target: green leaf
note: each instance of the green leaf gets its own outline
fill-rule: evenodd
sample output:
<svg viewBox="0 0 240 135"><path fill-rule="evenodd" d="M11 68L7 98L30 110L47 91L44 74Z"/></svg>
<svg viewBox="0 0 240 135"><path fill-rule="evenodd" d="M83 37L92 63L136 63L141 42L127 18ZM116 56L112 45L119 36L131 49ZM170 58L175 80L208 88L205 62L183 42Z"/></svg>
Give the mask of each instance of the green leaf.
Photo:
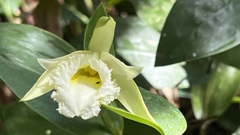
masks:
<svg viewBox="0 0 240 135"><path fill-rule="evenodd" d="M140 19L136 17L128 17L126 18L117 18L116 20L117 24L116 27L116 31L115 42L117 46L117 52L120 53L123 57L122 53L125 51L129 51L134 52L135 50L138 52L145 52L150 54L153 55L156 51L160 35L160 33L148 26L145 22ZM141 65L146 62L150 63L146 60L142 61L144 62L138 61L137 62L139 63L133 63L136 64ZM126 55L125 59L129 60ZM152 63L155 61L154 60L150 62ZM134 62L133 60L130 62Z"/></svg>
<svg viewBox="0 0 240 135"><path fill-rule="evenodd" d="M156 65L165 65L179 62L184 61L188 61L201 58L206 57L220 53L230 49L240 44L240 33L238 32L240 29L240 19L239 15L240 9L240 4L239 0L227 0L223 1L209 0L194 1L184 0L180 0L175 3L167 19L161 35L160 42L158 48L156 60Z"/></svg>
<svg viewBox="0 0 240 135"><path fill-rule="evenodd" d="M193 61L187 62L184 66L185 69L187 73L187 78L190 84L191 85L195 85L205 83L209 80L212 72L211 73L212 59L205 58L207 59L201 59Z"/></svg>
<svg viewBox="0 0 240 135"><path fill-rule="evenodd" d="M192 88L192 93L191 91L192 97L192 104L194 113L196 118L199 119L203 119L221 115L227 108L231 103L233 97L236 93L240 86L239 81L240 83L240 70L230 66L222 64L218 64L216 69L215 69L209 82L205 83L201 85L197 85Z"/></svg>
<svg viewBox="0 0 240 135"><path fill-rule="evenodd" d="M70 45L61 39L50 33L41 29L35 27L23 25L11 24L0 24L0 76L3 80L19 98L22 98L33 85L42 73L43 69L41 67L37 62L37 58L54 58L68 54L76 50ZM56 109L58 104L50 98L50 93L33 100L25 103L43 117L55 124L62 127L66 130L79 134L94 135L103 135L109 134L105 129L105 127L100 117L93 118L89 120L83 120L79 118L71 118L71 119L59 114Z"/></svg>
<svg viewBox="0 0 240 135"><path fill-rule="evenodd" d="M123 117L122 117L119 115L103 107L101 107L101 111L100 114L103 121L106 126L110 131L112 134L113 135L121 135L123 134L124 124ZM116 106L116 102L112 102L111 105L112 103L115 107Z"/></svg>
<svg viewBox="0 0 240 135"><path fill-rule="evenodd" d="M117 23L115 43L117 47L116 49L119 55L121 56L133 66L137 66L144 67L141 73L152 86L158 89L175 86L186 77L186 73L184 69L183 69L181 65L174 65L163 67L154 67L156 53L158 42L160 35L159 33L150 27L143 21L136 17L130 17L123 19L116 19Z"/></svg>
<svg viewBox="0 0 240 135"><path fill-rule="evenodd" d="M150 113L156 121L161 128L162 128L164 133L167 134L172 134L176 135L184 133L184 132L186 129L186 121L184 117L180 111L173 105L164 98L158 95L153 94L142 88L140 88L140 90L143 96L144 101L146 104L148 108Z"/></svg>
<svg viewBox="0 0 240 135"><path fill-rule="evenodd" d="M221 117L220 115L220 117L217 121L217 123L229 131L233 132L235 131L239 128L240 122L240 115L236 115L236 114L240 114L240 111L238 107L233 105L232 106L231 105Z"/></svg>
<svg viewBox="0 0 240 135"><path fill-rule="evenodd" d="M111 106L109 106L105 105L105 107L126 118L141 123L145 124L154 128L160 133L164 135L167 134L181 135L186 129L186 122L184 117L179 110L166 100L164 98L149 92L146 90L142 88L140 88L141 93L143 97L145 103L150 113L153 117L157 123L154 123L137 115L135 115L122 109Z"/></svg>
<svg viewBox="0 0 240 135"><path fill-rule="evenodd" d="M6 126L7 129L11 135L56 135L75 135L62 129L51 123L39 115L28 107L22 103L15 103L6 109L4 113L4 122Z"/></svg>
<svg viewBox="0 0 240 135"><path fill-rule="evenodd" d="M240 49L240 45L237 46L229 50L219 54L213 56L213 58L217 59L217 60L225 63L229 65L233 66L237 68L240 68L240 58L239 60L240 55L239 53Z"/></svg>
<svg viewBox="0 0 240 135"><path fill-rule="evenodd" d="M73 48L66 42L54 35L41 29L39 29L35 27L24 25L11 24L5 23L1 23L0 26L0 58L2 62L1 67L4 67L4 63L8 64L7 63L16 65L22 68L38 74L42 74L43 70L39 65L37 61L37 58L53 58L65 55L74 51L76 50ZM0 71L5 73L6 68Z"/></svg>
<svg viewBox="0 0 240 135"><path fill-rule="evenodd" d="M159 135L159 132L153 128L144 124L133 121L125 118L124 121L124 130L123 135Z"/></svg>
<svg viewBox="0 0 240 135"><path fill-rule="evenodd" d="M168 14L170 11L173 5L174 1L172 0L128 0L132 2L135 7L136 11L137 11L137 15L146 22L157 31L161 31Z"/></svg>

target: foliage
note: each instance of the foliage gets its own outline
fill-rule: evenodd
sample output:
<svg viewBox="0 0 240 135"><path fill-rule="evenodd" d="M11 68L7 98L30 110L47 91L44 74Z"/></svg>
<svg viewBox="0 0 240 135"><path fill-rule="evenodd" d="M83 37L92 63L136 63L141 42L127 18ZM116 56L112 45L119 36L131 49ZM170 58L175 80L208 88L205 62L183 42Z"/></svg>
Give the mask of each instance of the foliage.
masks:
<svg viewBox="0 0 240 135"><path fill-rule="evenodd" d="M230 134L239 132L240 122L239 107L235 105L239 103L239 91L240 65L238 55L240 41L239 28L240 18L239 14L240 4L239 0L196 0L192 1L184 0L134 0L106 0L102 2L93 0L88 1L66 0L60 3L56 0L50 2L46 0L34 1L15 0L10 2L6 0L0 0L0 77L3 81L19 99L11 101L11 106L6 103L0 104L0 135L17 134L23 135L30 134L73 135L77 134L96 135L106 135L110 134L117 135L129 135L162 134L171 135L184 134L189 135L196 134ZM129 65L144 67L140 76L135 79L147 108L156 123L143 117L130 112L117 100L109 106L103 105L99 116L86 120L77 117L71 118L64 117L56 111L57 105L50 97L50 93L23 104L18 102L34 84L44 70L37 62L37 58L56 58L70 53L80 49L87 49L95 27L100 17L108 15L112 16L116 22L115 36L110 53L114 55ZM3 85L0 84L0 91L4 91ZM163 99L161 92L169 101ZM129 97L138 97L129 93ZM132 101L132 105L140 103ZM28 18L34 18L34 23ZM15 11L21 12L17 16ZM19 22L19 18L22 24L14 24ZM29 12L28 7L33 7ZM186 106L191 104L192 108ZM180 94L172 97L176 93Z"/></svg>

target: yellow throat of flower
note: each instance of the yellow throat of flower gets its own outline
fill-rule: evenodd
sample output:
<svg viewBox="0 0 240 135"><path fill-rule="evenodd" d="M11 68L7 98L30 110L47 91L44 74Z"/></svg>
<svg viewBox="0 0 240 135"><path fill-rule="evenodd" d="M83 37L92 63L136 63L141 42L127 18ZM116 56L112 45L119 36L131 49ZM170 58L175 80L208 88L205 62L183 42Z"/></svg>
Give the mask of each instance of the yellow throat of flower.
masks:
<svg viewBox="0 0 240 135"><path fill-rule="evenodd" d="M87 85L87 86L92 88L96 90L97 90L102 86L102 82L100 77L97 71L93 69L88 65L86 65L84 66L79 68L77 72L72 76L71 81L70 79L71 84L77 84L75 83L82 84Z"/></svg>

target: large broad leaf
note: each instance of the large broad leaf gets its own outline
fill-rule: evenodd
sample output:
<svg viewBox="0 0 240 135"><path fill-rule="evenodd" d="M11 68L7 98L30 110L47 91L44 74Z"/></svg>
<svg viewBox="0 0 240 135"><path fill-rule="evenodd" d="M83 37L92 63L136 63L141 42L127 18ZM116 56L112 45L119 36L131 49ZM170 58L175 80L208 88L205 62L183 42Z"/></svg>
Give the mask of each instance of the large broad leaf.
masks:
<svg viewBox="0 0 240 135"><path fill-rule="evenodd" d="M214 56L212 57L218 60L219 61L223 62L227 64L235 67L240 68L240 61L239 56L240 58L240 52L239 54L240 50L240 46L238 44L238 46L233 48L229 50Z"/></svg>
<svg viewBox="0 0 240 135"><path fill-rule="evenodd" d="M43 71L40 66L37 62L37 58L53 58L68 54L75 50L68 44L62 40L46 31L31 26L12 24L0 24L0 76L3 80L14 92L21 99L33 85L36 81ZM25 103L42 116L53 123L58 125L66 129L66 130L80 134L92 135L100 134L108 134L100 117L93 118L89 120L83 120L77 117L70 119L63 116L58 113L56 109L58 105L50 97L50 93Z"/></svg>
<svg viewBox="0 0 240 135"><path fill-rule="evenodd" d="M199 60L191 61L186 63L184 66L185 69L187 73L187 78L190 84L191 85L195 85L205 83L209 80L210 77L212 72L211 73L212 60L210 59L201 59Z"/></svg>
<svg viewBox="0 0 240 135"><path fill-rule="evenodd" d="M122 116L118 115L115 113L103 107L101 109L100 115L105 125L108 129L113 135L122 135L124 127L124 123L123 118ZM115 104L115 102L113 102L110 104Z"/></svg>
<svg viewBox="0 0 240 135"><path fill-rule="evenodd" d="M238 129L240 124L240 115L236 115L236 114L240 114L240 110L239 110L238 106L235 106L233 105L229 107L225 112L217 121L217 123L226 129L232 132L232 133ZM237 133L236 135L238 135Z"/></svg>
<svg viewBox="0 0 240 135"><path fill-rule="evenodd" d="M240 19L239 15L240 9L240 0L226 0L222 1L216 0L195 0L191 1L187 0L178 0L173 7L167 19L161 35L160 41L157 53L156 65L165 65L174 63L182 61L187 61L201 58L209 56L223 52L232 48L240 44Z"/></svg>
<svg viewBox="0 0 240 135"><path fill-rule="evenodd" d="M118 108L111 106L104 106L109 109L126 118L141 123L145 124L154 128L163 135L179 135L183 133L186 129L186 122L184 117L179 110L165 99L142 88L140 88L141 93L143 97L145 103L150 113L154 119L155 119L156 123L152 123L152 122L142 117L137 115L133 115L133 114L128 112L123 109Z"/></svg>
<svg viewBox="0 0 240 135"><path fill-rule="evenodd" d="M8 107L4 112L4 122L8 131L11 135L75 135L62 129L51 123L45 119L38 115L38 114L22 103L16 103Z"/></svg>
<svg viewBox="0 0 240 135"><path fill-rule="evenodd" d="M117 46L117 52L127 61L132 65L137 66L144 67L141 73L152 86L158 89L160 89L168 87L172 87L176 85L186 77L186 73L182 66L177 64L164 67L154 67L155 58L156 54L157 47L160 35L159 33L147 25L147 24L136 17L129 17L124 19L117 19L117 23L115 43Z"/></svg>
<svg viewBox="0 0 240 135"><path fill-rule="evenodd" d="M137 11L137 15L146 22L157 31L161 31L168 14L170 11L174 2L174 0L128 0L132 2L135 7L136 11Z"/></svg>
<svg viewBox="0 0 240 135"><path fill-rule="evenodd" d="M240 87L240 70L230 66L222 64L219 64L215 70L214 71L211 78L208 82L201 85L197 85L192 88L192 93L191 91L192 97L192 104L194 113L196 118L199 119L204 119L216 116L220 116L227 108L231 103L233 97L237 91Z"/></svg>
<svg viewBox="0 0 240 135"><path fill-rule="evenodd" d="M18 66L26 70L28 70L35 73L41 74L44 70L39 65L37 61L37 58L53 58L61 56L69 53L74 51L75 49L73 48L67 43L54 35L40 29L25 25L17 25L5 23L1 23L3 24L0 24L0 51L1 67L4 69L4 65L5 66L5 70L2 70L1 69L1 73L8 72L12 72L9 70L7 70L6 71L7 64L13 64Z"/></svg>
<svg viewBox="0 0 240 135"><path fill-rule="evenodd" d="M134 121L128 119L124 119L124 130L123 135L159 135L159 132L153 128L141 123L138 123Z"/></svg>

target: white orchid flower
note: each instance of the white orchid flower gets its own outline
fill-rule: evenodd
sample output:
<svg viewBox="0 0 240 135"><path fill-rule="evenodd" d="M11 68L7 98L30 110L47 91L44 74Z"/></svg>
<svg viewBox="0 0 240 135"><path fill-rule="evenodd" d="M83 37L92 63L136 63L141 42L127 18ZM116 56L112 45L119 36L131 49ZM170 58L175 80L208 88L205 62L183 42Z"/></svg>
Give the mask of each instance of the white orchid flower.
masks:
<svg viewBox="0 0 240 135"><path fill-rule="evenodd" d="M20 101L27 101L33 99L53 90L51 98L58 103L58 112L63 115L70 118L77 116L81 117L83 119L88 119L98 115L99 114L101 105L107 105L117 98L125 107L130 112L148 119L154 121L152 117L149 113L143 101L138 88L133 80L141 71L141 68L129 66L127 66L119 60L109 53L112 44L115 26L115 21L110 17L102 17L98 20L89 44L89 50L77 51L65 56L53 59L38 59L38 61L42 67L46 70L40 77L34 85L29 91Z"/></svg>

